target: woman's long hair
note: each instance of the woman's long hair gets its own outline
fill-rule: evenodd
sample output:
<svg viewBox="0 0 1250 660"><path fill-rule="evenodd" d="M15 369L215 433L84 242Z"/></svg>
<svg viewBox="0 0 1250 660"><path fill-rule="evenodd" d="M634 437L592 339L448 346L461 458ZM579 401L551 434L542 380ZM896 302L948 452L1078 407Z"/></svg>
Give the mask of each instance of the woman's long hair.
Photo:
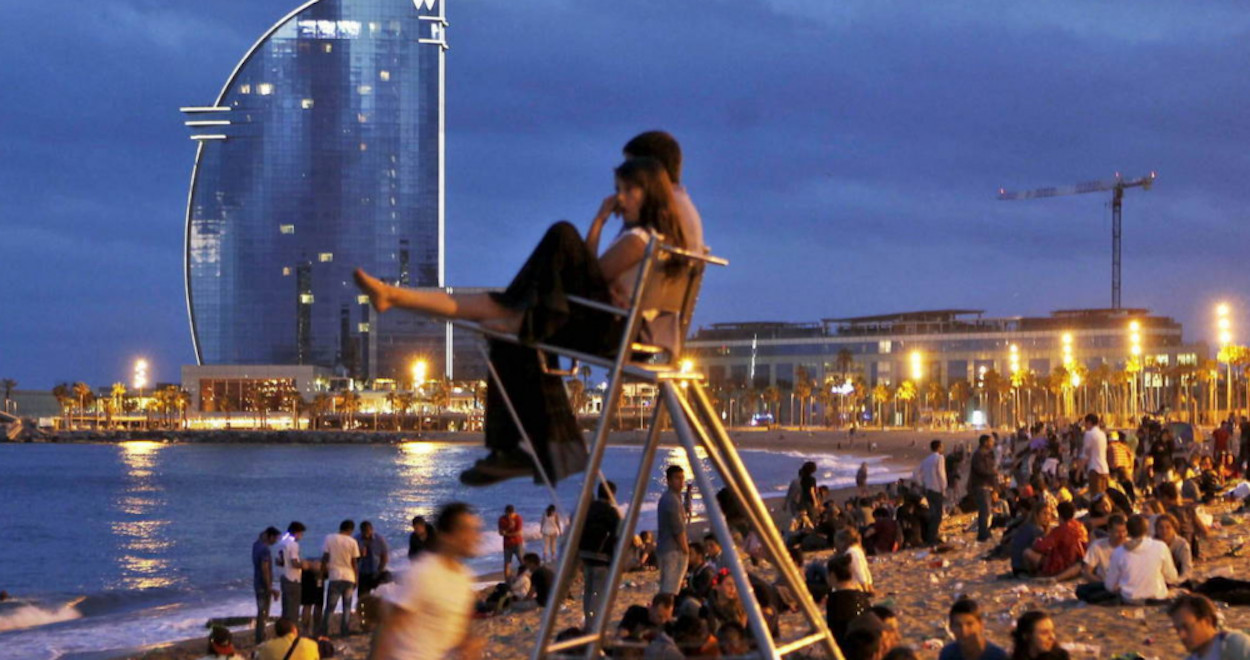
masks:
<svg viewBox="0 0 1250 660"><path fill-rule="evenodd" d="M1048 613L1038 610L1030 610L1020 616L1011 634L1013 645L1011 660L1030 660L1030 649L1032 635L1038 623L1051 617Z"/></svg>
<svg viewBox="0 0 1250 660"><path fill-rule="evenodd" d="M655 231L664 236L665 242L674 247L686 249L687 244L677 212L672 189L672 184L666 170L658 160L647 157L630 158L615 169L615 175L626 184L641 188L645 196L639 213L639 224Z"/></svg>

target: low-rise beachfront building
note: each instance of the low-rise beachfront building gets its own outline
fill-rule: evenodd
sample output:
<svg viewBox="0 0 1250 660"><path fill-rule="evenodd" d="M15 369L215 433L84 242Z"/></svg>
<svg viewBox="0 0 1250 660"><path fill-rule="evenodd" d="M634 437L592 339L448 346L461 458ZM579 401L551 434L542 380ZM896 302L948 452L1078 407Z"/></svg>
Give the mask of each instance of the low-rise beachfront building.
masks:
<svg viewBox="0 0 1250 660"><path fill-rule="evenodd" d="M790 400L800 369L818 386L812 398L819 400L820 388L827 387L834 396L846 396L858 387L860 399L868 398L877 387L896 388L905 382L912 383L913 413L893 413L914 420L924 408L954 410L956 422L969 422L986 413L987 399L1002 396L984 391L1003 382L1015 389L1053 390L1055 403L1046 402L1051 410L1065 409L1059 400L1073 390L1065 408L1070 413L1091 402L1087 386L1096 378L1099 388L1117 372L1133 374L1122 406L1128 414L1175 405L1170 391L1211 356L1205 343L1185 343L1182 324L1169 317L1151 315L1148 309L1120 309L1059 310L1046 317L985 317L983 311L951 309L829 319L808 323L745 322L721 323L699 328L687 342L686 354L706 375L713 390L765 392L770 387L785 393L785 401L774 407L782 424L799 420ZM1040 417L1037 404L1028 402L1022 417ZM1103 406L1114 402L1110 393L1094 392ZM745 423L753 409L746 411L733 420ZM958 396L962 406L949 405ZM1042 390L1039 400L1050 395Z"/></svg>

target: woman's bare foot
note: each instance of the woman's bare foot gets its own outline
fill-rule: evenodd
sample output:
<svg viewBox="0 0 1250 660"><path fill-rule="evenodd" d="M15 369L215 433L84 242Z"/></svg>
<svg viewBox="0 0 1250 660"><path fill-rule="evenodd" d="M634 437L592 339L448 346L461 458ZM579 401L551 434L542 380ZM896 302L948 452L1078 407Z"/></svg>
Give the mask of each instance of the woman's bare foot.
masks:
<svg viewBox="0 0 1250 660"><path fill-rule="evenodd" d="M368 274L358 267L353 274L353 278L358 288L368 296L373 307L380 313L387 311L392 305L388 290L390 286Z"/></svg>

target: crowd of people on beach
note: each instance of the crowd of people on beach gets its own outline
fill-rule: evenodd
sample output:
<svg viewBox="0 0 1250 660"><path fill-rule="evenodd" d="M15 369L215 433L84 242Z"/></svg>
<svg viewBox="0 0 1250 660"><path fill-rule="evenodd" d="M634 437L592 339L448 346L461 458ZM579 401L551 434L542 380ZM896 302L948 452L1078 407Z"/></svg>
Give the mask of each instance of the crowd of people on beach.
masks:
<svg viewBox="0 0 1250 660"><path fill-rule="evenodd" d="M899 617L876 590L869 558L913 549L936 559L952 549L946 536L964 532L947 518L962 512L983 559L1007 562L1000 579L1072 585L1071 597L1090 604L1164 607L1192 660L1250 660L1250 637L1221 627L1217 602L1250 605L1250 583L1229 576L1197 581L1194 567L1203 561L1212 505L1245 512L1250 505L1244 460L1228 459L1232 438L1250 439L1250 424L1225 422L1222 442L1179 441L1167 424L1146 418L1134 429L1105 429L1097 415L1088 415L1079 427L1038 424L1011 434L988 433L949 453L938 439L911 478L869 489L862 467L844 499L820 483L816 463L804 462L780 503L779 521L789 554L846 660L908 660L921 651L903 645ZM406 654L435 635L443 648L471 652L482 643L467 633L469 618L528 612L550 606L560 548L578 554L583 625L561 631L557 639L576 637L594 629L622 518L613 483L604 482L589 509L581 536L560 545L568 524L551 506L537 516L542 555L526 551L523 516L510 504L501 511L496 527L505 561L499 585L474 594L471 573L462 562L477 553L482 521L465 504L446 505L433 522L414 518L408 551L413 564L406 578L384 588L390 614L368 613L369 593L390 581L387 542L366 522L345 521L312 552L301 549L306 527L293 521L284 532L268 527L252 548L258 611L256 631L257 658L310 657L332 632L347 634L354 619L366 631L384 618L373 658L444 657ZM656 589L648 604L627 606L607 627L612 634L606 649L615 658L741 657L756 648L744 598L754 598L770 635L778 635L782 617L799 611L798 596L768 568L770 560L727 491L716 494L732 530L734 551L746 560L750 594L739 593L719 537L693 532L685 470L675 464L664 471L665 487L656 509L657 529L641 531L626 546L625 571L654 571ZM987 639L984 605L964 596L949 606L947 624L952 641L940 649L939 660L1066 660L1054 619L1040 608L1018 616L1007 649ZM263 641L271 601L283 608L272 639ZM442 623L412 615L430 606Z"/></svg>

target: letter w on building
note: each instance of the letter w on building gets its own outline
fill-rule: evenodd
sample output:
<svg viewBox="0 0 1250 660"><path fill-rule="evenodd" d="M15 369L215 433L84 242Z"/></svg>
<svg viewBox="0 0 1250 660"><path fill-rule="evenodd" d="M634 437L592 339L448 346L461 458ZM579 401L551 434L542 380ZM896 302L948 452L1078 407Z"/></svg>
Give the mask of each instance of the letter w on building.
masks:
<svg viewBox="0 0 1250 660"><path fill-rule="evenodd" d="M420 10L423 8L427 11L433 11L438 0L413 0L414 5L416 9Z"/></svg>

